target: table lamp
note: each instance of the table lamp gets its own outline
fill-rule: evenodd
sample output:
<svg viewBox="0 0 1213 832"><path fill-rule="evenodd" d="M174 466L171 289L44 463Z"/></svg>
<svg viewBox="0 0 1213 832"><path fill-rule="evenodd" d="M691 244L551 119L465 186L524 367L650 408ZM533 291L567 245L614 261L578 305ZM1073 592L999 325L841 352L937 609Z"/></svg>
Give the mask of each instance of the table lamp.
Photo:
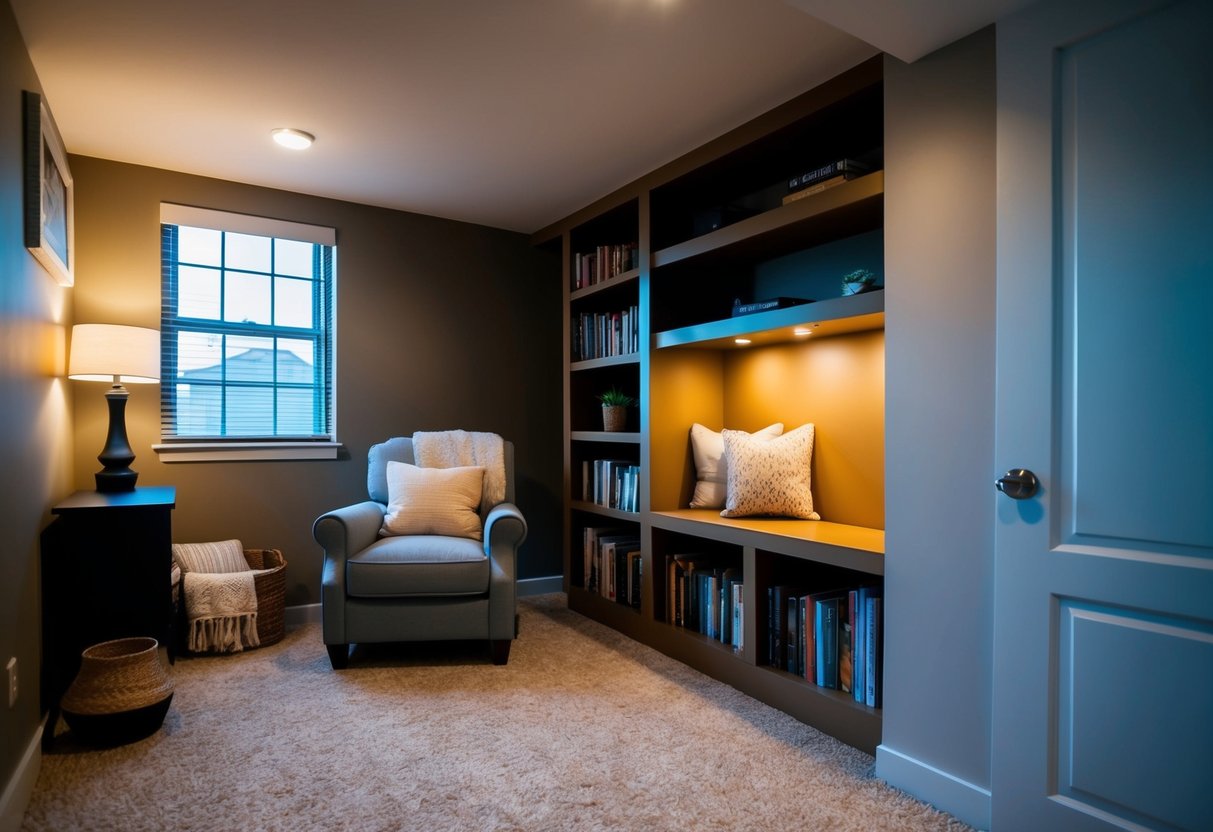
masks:
<svg viewBox="0 0 1213 832"><path fill-rule="evenodd" d="M160 333L156 330L139 327L105 324L80 324L73 326L68 373L69 378L76 380L112 382L112 386L106 393L109 415L109 427L105 445L98 459L105 467L94 475L98 492L121 492L134 490L138 474L129 467L136 457L128 441L125 422L125 408L129 394L123 383L157 383L160 375Z"/></svg>

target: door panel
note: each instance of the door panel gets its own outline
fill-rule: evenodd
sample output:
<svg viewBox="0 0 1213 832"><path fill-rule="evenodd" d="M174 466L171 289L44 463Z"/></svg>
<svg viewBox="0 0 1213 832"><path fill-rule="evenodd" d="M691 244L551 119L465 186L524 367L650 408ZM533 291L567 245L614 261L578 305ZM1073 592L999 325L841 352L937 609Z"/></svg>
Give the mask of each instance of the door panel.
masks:
<svg viewBox="0 0 1213 832"><path fill-rule="evenodd" d="M1213 829L1213 562L1213 167L1213 5L1205 0L1169 3L1140 0L1076 0L1038 5L998 23L998 198L997 471L1029 467L1041 481L1037 495L1021 502L998 496L996 524L992 812L994 830Z"/></svg>
<svg viewBox="0 0 1213 832"><path fill-rule="evenodd" d="M1146 826L1187 829L1213 829L1213 814L1208 807L1183 798L1202 792L1213 769L1213 747L1206 742L1213 728L1213 714L1207 706L1213 699L1213 629L1190 620L1062 598L1059 604L1059 683L1057 689L1058 737L1056 766L1059 798L1088 813L1127 817ZM1148 658L1141 662L1131 661L1132 657Z"/></svg>
<svg viewBox="0 0 1213 832"><path fill-rule="evenodd" d="M1213 120L1199 115L1213 112L1213 75L1208 58L1210 30L1208 9L1190 2L1131 19L1058 50L1062 259L1061 265L1062 423L1058 491L1069 498L1061 516L1063 541L1099 542L1130 549L1205 546L1198 555L1209 558L1213 531L1213 481L1207 466L1213 429L1213 248L1209 243L1211 208L1208 184L1213 181Z"/></svg>

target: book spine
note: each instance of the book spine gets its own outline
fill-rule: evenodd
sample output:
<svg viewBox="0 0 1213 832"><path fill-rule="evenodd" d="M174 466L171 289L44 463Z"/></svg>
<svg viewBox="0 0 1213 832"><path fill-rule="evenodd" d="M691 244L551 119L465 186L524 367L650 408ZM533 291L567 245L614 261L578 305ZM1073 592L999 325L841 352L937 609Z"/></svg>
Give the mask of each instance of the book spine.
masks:
<svg viewBox="0 0 1213 832"><path fill-rule="evenodd" d="M870 170L870 166L852 159L846 158L821 166L789 179L788 190L793 191L797 189L810 186L822 180L828 179L843 173L849 173L853 175L864 173Z"/></svg>
<svg viewBox="0 0 1213 832"><path fill-rule="evenodd" d="M838 662L839 690L849 694L853 692L853 651L852 644L854 615L855 591L848 591L840 601L839 610L839 655Z"/></svg>
<svg viewBox="0 0 1213 832"><path fill-rule="evenodd" d="M866 634L867 648L865 678L865 704L872 708L881 707L881 697L880 693L881 683L882 615L882 599L878 596L868 597L866 611L867 615Z"/></svg>
<svg viewBox="0 0 1213 832"><path fill-rule="evenodd" d="M799 596L793 595L788 597L786 605L786 652L785 669L790 673L796 673L797 671L800 636L798 632L799 616Z"/></svg>
<svg viewBox="0 0 1213 832"><path fill-rule="evenodd" d="M853 668L852 692L854 701L863 704L865 700L865 676L866 646L865 642L866 624L866 603L868 592L867 587L861 587L855 591L854 608L854 619L852 636Z"/></svg>
<svg viewBox="0 0 1213 832"><path fill-rule="evenodd" d="M819 600L816 604L815 636L817 640L816 658L817 664L817 685L835 690L838 686L838 598Z"/></svg>

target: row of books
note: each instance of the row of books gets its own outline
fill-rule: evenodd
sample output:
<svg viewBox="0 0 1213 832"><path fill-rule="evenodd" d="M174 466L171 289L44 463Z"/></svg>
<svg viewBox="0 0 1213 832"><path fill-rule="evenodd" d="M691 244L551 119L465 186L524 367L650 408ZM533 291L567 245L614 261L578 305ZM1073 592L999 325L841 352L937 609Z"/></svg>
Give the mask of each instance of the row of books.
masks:
<svg viewBox="0 0 1213 832"><path fill-rule="evenodd" d="M711 559L691 554L666 556L667 581L666 618L668 623L693 630L739 650L744 646L744 586L741 569L714 563Z"/></svg>
<svg viewBox="0 0 1213 832"><path fill-rule="evenodd" d="M632 461L624 459L597 459L582 461L582 491L583 499L601 506L631 512L639 512L639 465Z"/></svg>
<svg viewBox="0 0 1213 832"><path fill-rule="evenodd" d="M641 592L643 573L643 560L639 538L635 530L609 527L584 527L583 532L583 565L586 589L610 600L639 609L641 604Z"/></svg>
<svg viewBox="0 0 1213 832"><path fill-rule="evenodd" d="M870 172L870 166L852 159L844 158L812 169L789 178L787 195L783 197L782 204L787 204L819 192Z"/></svg>
<svg viewBox="0 0 1213 832"><path fill-rule="evenodd" d="M591 286L638 267L639 263L639 252L638 243L632 243L609 245L598 245L594 251L575 254L572 272L572 289L579 289Z"/></svg>
<svg viewBox="0 0 1213 832"><path fill-rule="evenodd" d="M639 351L639 306L633 305L622 311L606 313L584 313L573 316L570 323L572 340L572 360L576 361L635 353Z"/></svg>
<svg viewBox="0 0 1213 832"><path fill-rule="evenodd" d="M882 645L882 600L880 587L868 586L813 592L787 585L768 586L768 650L769 664L800 676L817 685L850 694L855 701L873 707L881 707Z"/></svg>

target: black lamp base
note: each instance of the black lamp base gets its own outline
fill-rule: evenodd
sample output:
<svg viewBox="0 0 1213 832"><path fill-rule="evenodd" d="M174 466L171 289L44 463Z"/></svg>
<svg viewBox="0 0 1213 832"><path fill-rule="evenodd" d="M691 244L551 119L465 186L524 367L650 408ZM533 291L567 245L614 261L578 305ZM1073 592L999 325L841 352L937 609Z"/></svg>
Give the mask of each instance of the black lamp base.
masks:
<svg viewBox="0 0 1213 832"><path fill-rule="evenodd" d="M103 470L95 473L96 491L104 493L127 492L135 490L138 473L126 467L126 470Z"/></svg>
<svg viewBox="0 0 1213 832"><path fill-rule="evenodd" d="M134 491L138 474L130 468L130 464L136 458L127 438L124 412L129 393L121 384L116 383L106 394L109 413L109 425L106 443L98 459L105 467L94 475L98 492L108 493Z"/></svg>

